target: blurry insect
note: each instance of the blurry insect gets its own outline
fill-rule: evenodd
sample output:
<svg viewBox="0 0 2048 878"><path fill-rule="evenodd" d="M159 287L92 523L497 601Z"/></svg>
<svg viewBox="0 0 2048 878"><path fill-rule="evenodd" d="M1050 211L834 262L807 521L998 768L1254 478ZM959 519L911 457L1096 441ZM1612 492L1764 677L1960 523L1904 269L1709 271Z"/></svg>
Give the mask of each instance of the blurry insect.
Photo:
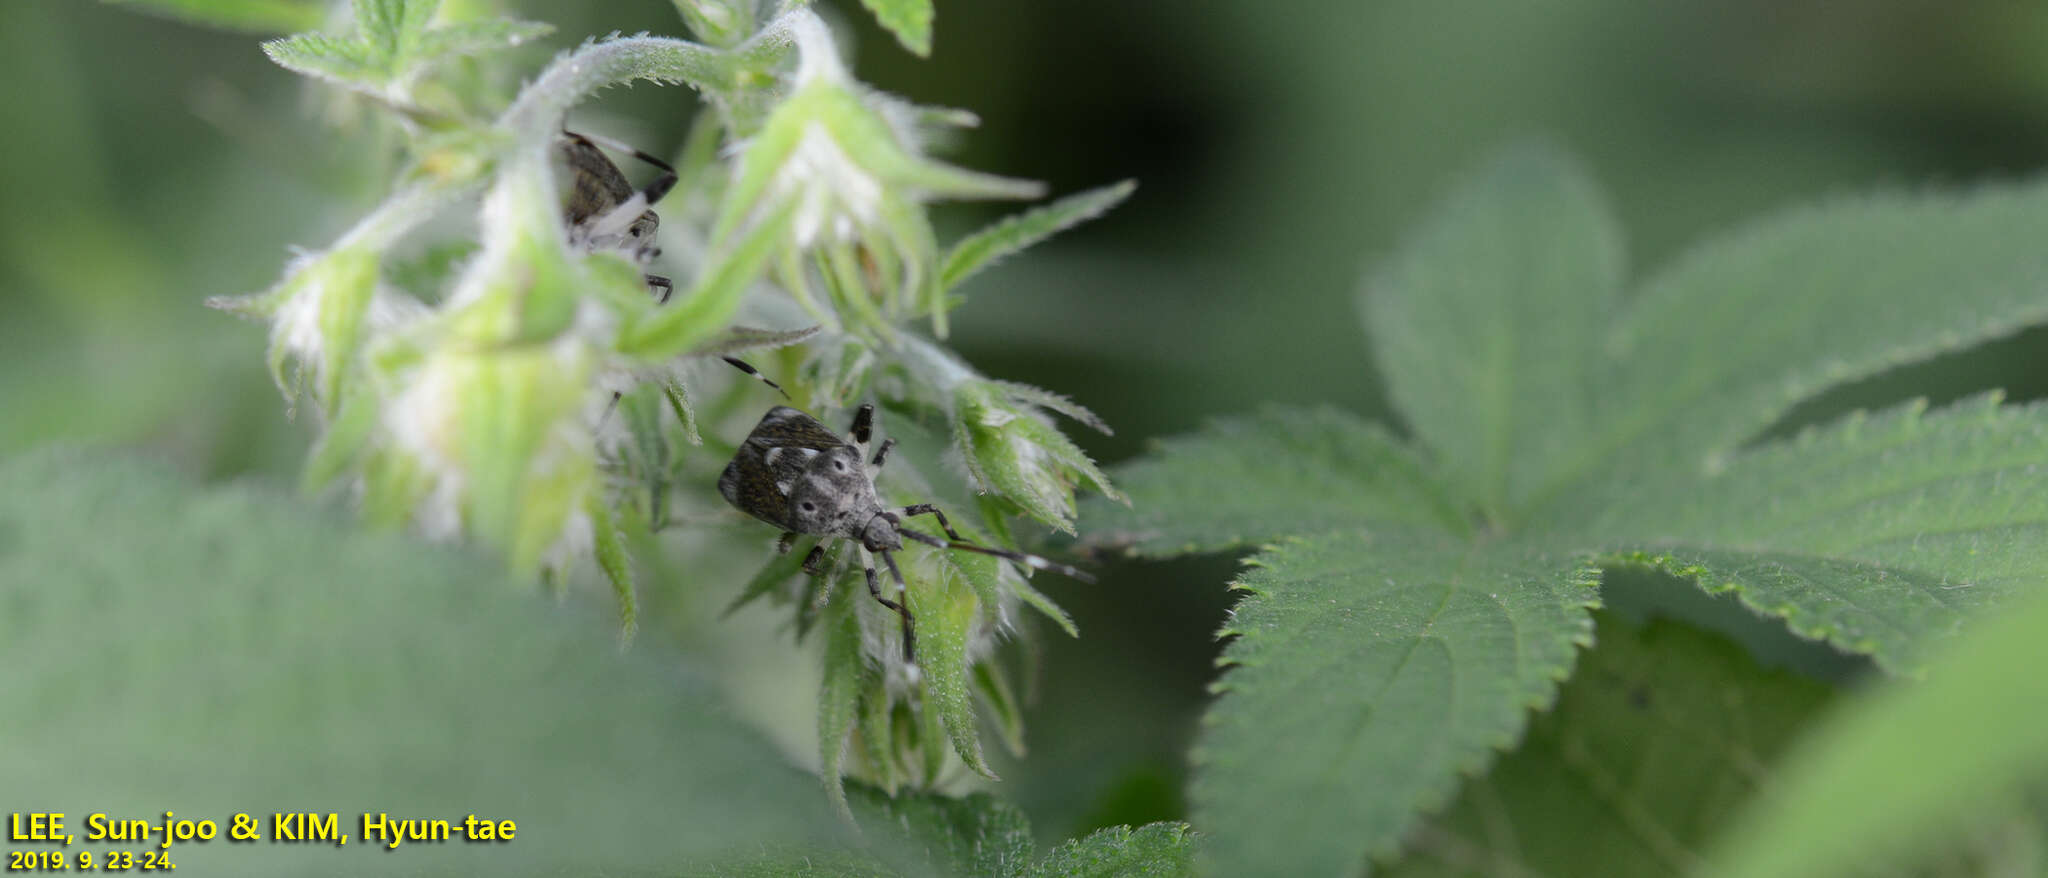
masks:
<svg viewBox="0 0 2048 878"><path fill-rule="evenodd" d="M636 264L645 266L662 253L655 241L660 219L651 207L665 196L680 179L674 168L662 160L621 142L564 130L559 144L561 156L567 167L571 183L565 207L571 245L587 251L616 250L627 254ZM641 189L634 189L618 166L600 149L600 145L627 154L661 171L660 176ZM644 274L646 283L659 304L666 304L673 293L673 281L662 275ZM723 361L771 387L787 399L787 391L746 362L732 356L720 356Z"/></svg>
<svg viewBox="0 0 2048 878"><path fill-rule="evenodd" d="M883 595L872 558L865 566L866 586L875 600L901 616L905 663L915 665L915 618L905 603L907 586L892 553L901 550L904 538L938 548L990 555L1093 583L1091 574L1038 556L966 542L936 506L926 503L891 509L882 507L873 479L885 462L896 440L885 440L870 460L863 460L872 437L873 405L862 405L853 417L848 441L805 412L784 405L771 409L750 433L720 477L719 492L737 509L783 530L777 551L788 552L800 534L852 540L887 567L896 586L894 601ZM902 519L931 514L948 537L944 539L902 527ZM826 544L822 542L803 559L803 570L819 577Z"/></svg>

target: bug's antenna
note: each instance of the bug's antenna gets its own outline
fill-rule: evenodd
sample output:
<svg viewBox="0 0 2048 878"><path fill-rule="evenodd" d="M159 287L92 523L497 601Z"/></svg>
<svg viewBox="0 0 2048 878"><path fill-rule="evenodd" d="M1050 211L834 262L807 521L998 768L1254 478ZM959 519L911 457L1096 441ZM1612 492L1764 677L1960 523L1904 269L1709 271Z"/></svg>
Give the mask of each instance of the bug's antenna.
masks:
<svg viewBox="0 0 2048 878"><path fill-rule="evenodd" d="M790 394L779 384L765 376L753 366L745 361L731 356L722 356L721 359L728 364L770 387L780 394L786 400L791 400Z"/></svg>
<svg viewBox="0 0 2048 878"><path fill-rule="evenodd" d="M906 664L916 667L914 623L914 616L905 603L890 600L882 596L875 570L869 565L865 571L868 589L875 600L898 613L901 618L904 655ZM887 551L877 551L872 553L882 558L898 587L898 597L907 599L907 584L891 553Z"/></svg>
<svg viewBox="0 0 2048 878"><path fill-rule="evenodd" d="M978 545L962 541L944 539L897 526L898 533L909 539L942 549L954 549L998 557L1024 564L1034 569L1049 570L1088 584L1095 584L1097 579L1093 575L1079 569L1058 563L1037 555Z"/></svg>

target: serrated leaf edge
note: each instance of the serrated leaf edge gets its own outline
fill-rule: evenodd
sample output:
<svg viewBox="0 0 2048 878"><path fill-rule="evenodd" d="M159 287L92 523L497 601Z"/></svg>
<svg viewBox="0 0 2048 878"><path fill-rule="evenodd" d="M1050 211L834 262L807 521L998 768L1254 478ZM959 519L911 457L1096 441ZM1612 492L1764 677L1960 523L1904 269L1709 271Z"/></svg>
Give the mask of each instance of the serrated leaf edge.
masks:
<svg viewBox="0 0 2048 878"><path fill-rule="evenodd" d="M1556 703L1562 684L1573 675L1580 652L1594 647L1592 611L1603 607L1598 593L1603 573L1599 555L1585 552L1572 561L1563 585L1583 589L1587 597L1572 607L1578 611L1573 631L1563 640L1575 648L1568 662L1545 673L1541 691L1527 693L1520 701L1520 716L1515 726L1486 742L1486 746L1456 765L1438 785L1423 790L1416 796L1402 827L1364 849L1362 862L1384 865L1401 856L1403 841L1416 824L1448 807L1464 782L1485 772L1501 754L1518 746L1534 712L1549 710ZM1268 567L1265 557L1320 537L1347 532L1332 531L1315 534L1293 535L1260 545L1258 552L1242 560L1246 569ZM1225 649L1215 660L1220 675L1209 684L1208 691L1219 700L1231 692L1229 669L1258 666L1235 658ZM1208 762L1203 735L1186 752L1191 770L1199 775ZM1234 606L1216 635L1219 640L1260 636L1259 632L1231 627ZM1254 595L1266 594L1239 576L1226 585L1229 590ZM1198 726L1205 731L1218 724L1213 706L1199 717Z"/></svg>

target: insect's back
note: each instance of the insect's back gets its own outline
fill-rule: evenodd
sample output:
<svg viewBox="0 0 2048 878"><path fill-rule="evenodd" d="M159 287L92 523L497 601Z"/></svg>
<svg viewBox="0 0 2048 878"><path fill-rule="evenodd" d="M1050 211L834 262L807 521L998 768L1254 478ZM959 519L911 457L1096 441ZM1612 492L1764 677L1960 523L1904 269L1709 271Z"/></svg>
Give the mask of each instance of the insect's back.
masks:
<svg viewBox="0 0 2048 878"><path fill-rule="evenodd" d="M754 517L787 530L813 534L839 533L845 519L874 507L873 490L860 466L860 450L805 412L782 405L770 410L750 433L720 477L718 490L730 504ZM808 511L800 508L805 502L813 506Z"/></svg>
<svg viewBox="0 0 2048 878"><path fill-rule="evenodd" d="M563 213L574 237L594 247L630 246L636 257L644 261L655 254L650 250L659 219L652 209L644 210L622 227L617 225L622 219L605 219L612 211L636 197L637 193L618 166L590 140L578 135L567 135L559 140L562 159L569 173L570 185Z"/></svg>
<svg viewBox="0 0 2048 878"><path fill-rule="evenodd" d="M629 200L635 192L622 172L600 149L586 139L565 137L559 140L563 158L570 172L571 184L565 216L571 226L580 225Z"/></svg>

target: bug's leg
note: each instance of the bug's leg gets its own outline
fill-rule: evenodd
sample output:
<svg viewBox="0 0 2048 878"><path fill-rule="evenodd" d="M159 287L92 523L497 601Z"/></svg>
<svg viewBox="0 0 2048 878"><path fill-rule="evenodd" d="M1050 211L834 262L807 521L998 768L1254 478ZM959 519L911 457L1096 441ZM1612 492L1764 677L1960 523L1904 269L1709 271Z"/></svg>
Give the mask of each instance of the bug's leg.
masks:
<svg viewBox="0 0 2048 878"><path fill-rule="evenodd" d="M889 454L896 444L896 439L888 438L882 442L871 461L872 467L878 470L884 465Z"/></svg>
<svg viewBox="0 0 2048 878"><path fill-rule="evenodd" d="M622 393L614 390L607 405L593 429L593 433L601 433L604 427L622 400Z"/></svg>
<svg viewBox="0 0 2048 878"><path fill-rule="evenodd" d="M786 555L791 551L799 535L792 531L782 533L777 542L776 550L778 555Z"/></svg>
<svg viewBox="0 0 2048 878"><path fill-rule="evenodd" d="M802 562L802 570L805 574L815 578L823 576L825 572L820 565L825 555L825 545L821 542L809 552Z"/></svg>
<svg viewBox="0 0 2048 878"><path fill-rule="evenodd" d="M980 545L957 539L949 540L899 527L896 531L903 537L941 549L965 551L998 557L1017 562L1036 570L1050 570L1080 581L1091 584L1096 581L1093 575L1079 569L1036 555Z"/></svg>
<svg viewBox="0 0 2048 878"><path fill-rule="evenodd" d="M658 304L667 304L673 293L673 282L665 276L650 274L646 274L645 281L651 291L655 294Z"/></svg>
<svg viewBox="0 0 2048 878"><path fill-rule="evenodd" d="M872 426L874 414L874 406L870 404L862 404L856 412L848 432L853 439L855 444L865 448L870 442L872 438Z"/></svg>
<svg viewBox="0 0 2048 878"><path fill-rule="evenodd" d="M898 601L892 601L883 595L875 567L870 563L864 569L866 584L873 599L899 614L901 621L905 664L916 665L915 649L914 616L903 601L907 596L907 586L890 552L883 551L871 553L882 558L897 585Z"/></svg>
<svg viewBox="0 0 2048 878"><path fill-rule="evenodd" d="M728 364L772 388L786 400L792 399L787 391L776 382L768 378L747 362L730 356L720 357Z"/></svg>
<svg viewBox="0 0 2048 878"><path fill-rule="evenodd" d="M831 553L834 565L826 574L813 599L813 608L821 609L828 603L836 588L837 583L842 579L856 552L850 550ZM820 543L822 548L827 543Z"/></svg>
<svg viewBox="0 0 2048 878"><path fill-rule="evenodd" d="M929 514L935 517L940 526L950 539L956 543L966 542L966 539L953 528L944 513L931 503L924 503L903 507L898 514L906 518Z"/></svg>

